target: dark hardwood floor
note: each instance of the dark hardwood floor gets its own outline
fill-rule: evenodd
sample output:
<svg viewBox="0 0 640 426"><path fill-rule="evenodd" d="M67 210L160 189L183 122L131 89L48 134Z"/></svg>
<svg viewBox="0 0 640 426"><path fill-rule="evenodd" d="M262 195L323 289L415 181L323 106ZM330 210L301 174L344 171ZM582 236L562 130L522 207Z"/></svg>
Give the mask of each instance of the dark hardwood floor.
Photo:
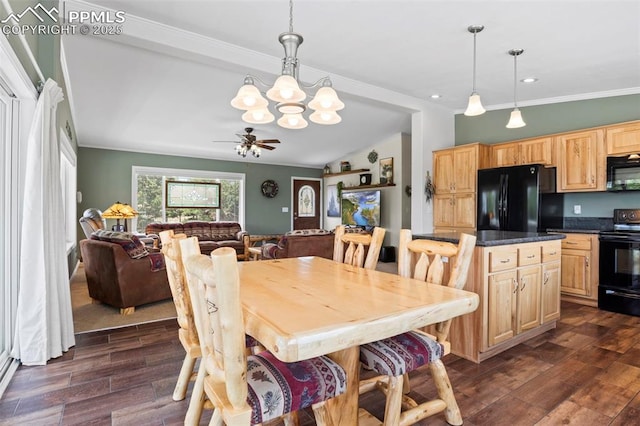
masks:
<svg viewBox="0 0 640 426"><path fill-rule="evenodd" d="M452 355L446 356L445 361L466 425L640 425L640 318L607 312L566 302L562 307L562 317L557 328L482 363L476 364ZM63 356L42 367L20 367L0 402L0 425L112 425L182 425L188 401L174 402L171 396L184 353L178 339L175 319L151 324L77 335L77 345ZM416 398L433 396L434 392L427 373L419 371L412 375L412 392ZM361 397L361 405L380 418L385 408L382 394L373 392ZM441 414L419 424L446 425ZM312 417L306 412L300 417L303 425L314 425ZM208 424L211 412L205 412L201 424Z"/></svg>

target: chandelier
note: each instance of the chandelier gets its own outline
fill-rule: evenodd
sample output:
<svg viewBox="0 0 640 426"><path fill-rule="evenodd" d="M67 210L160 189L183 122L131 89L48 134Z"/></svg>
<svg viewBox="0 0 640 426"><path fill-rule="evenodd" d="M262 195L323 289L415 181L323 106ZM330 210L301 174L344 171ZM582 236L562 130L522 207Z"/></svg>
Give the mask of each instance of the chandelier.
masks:
<svg viewBox="0 0 640 426"><path fill-rule="evenodd" d="M342 119L336 111L343 109L344 105L333 88L329 77L324 77L309 86L301 86L298 80L298 67L297 50L304 40L301 35L293 32L293 1L289 0L289 31L281 34L278 39L284 48L285 56L282 61L282 72L271 87L255 76L249 75L245 77L243 85L231 101L233 107L246 111L242 116L243 121L254 124L271 123L275 118L268 108L270 102L263 97L256 83L267 89L265 96L276 103L275 108L282 116L277 120L277 124L287 129L301 129L307 127L308 123L302 115L308 107L314 111L308 118L315 123L326 125L338 124ZM311 90L320 87L308 105L303 102L307 96L304 90Z"/></svg>
<svg viewBox="0 0 640 426"><path fill-rule="evenodd" d="M235 146L236 153L244 158L245 158L249 152L255 157L259 158L261 154L261 148L252 142L244 141Z"/></svg>

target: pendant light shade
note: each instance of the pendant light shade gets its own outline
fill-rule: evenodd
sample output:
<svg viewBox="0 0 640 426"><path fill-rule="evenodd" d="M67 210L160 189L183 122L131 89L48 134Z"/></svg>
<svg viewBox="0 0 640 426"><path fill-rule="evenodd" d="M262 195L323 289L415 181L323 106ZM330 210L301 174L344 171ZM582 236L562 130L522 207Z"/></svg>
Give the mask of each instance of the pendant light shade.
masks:
<svg viewBox="0 0 640 426"><path fill-rule="evenodd" d="M517 106L517 57L525 51L522 49L512 49L507 52L514 58L514 109L511 113L509 121L506 126L506 128L518 128L526 126L526 124L523 119L521 112Z"/></svg>
<svg viewBox="0 0 640 426"><path fill-rule="evenodd" d="M258 88L253 84L253 80L249 77L245 79L245 83L238 91L236 96L231 101L232 106L238 109L247 110L257 108L266 108L268 105L268 101L261 94Z"/></svg>
<svg viewBox="0 0 640 426"><path fill-rule="evenodd" d="M317 124L322 124L327 125L336 124L342 121L342 118L334 111L314 111L309 117L310 120Z"/></svg>
<svg viewBox="0 0 640 426"><path fill-rule="evenodd" d="M480 96L476 91L476 35L484 29L484 26L480 25L472 25L467 28L469 32L473 33L474 40L473 51L473 86L466 111L464 113L465 116L475 116L483 114L485 110L481 103Z"/></svg>
<svg viewBox="0 0 640 426"><path fill-rule="evenodd" d="M245 112L242 116L243 121L254 124L264 124L272 122L275 118L273 114L265 107L263 108L258 108L249 110Z"/></svg>
<svg viewBox="0 0 640 426"><path fill-rule="evenodd" d="M307 127L308 123L301 114L283 114L281 118L277 120L278 125L285 128L290 129L301 129Z"/></svg>

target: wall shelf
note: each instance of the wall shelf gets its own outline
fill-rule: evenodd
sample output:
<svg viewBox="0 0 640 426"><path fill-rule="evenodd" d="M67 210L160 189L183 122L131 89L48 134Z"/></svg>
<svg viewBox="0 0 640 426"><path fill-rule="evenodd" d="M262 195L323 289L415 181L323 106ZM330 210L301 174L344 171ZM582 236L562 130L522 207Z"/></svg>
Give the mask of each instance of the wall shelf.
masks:
<svg viewBox="0 0 640 426"><path fill-rule="evenodd" d="M370 171L370 169L355 169L349 171L333 173L325 174L324 173L323 177L329 177L345 175L353 174L357 174Z"/></svg>
<svg viewBox="0 0 640 426"><path fill-rule="evenodd" d="M395 182L390 184L381 184L361 185L345 187L342 188L342 191L350 191L364 189L379 188L392 187L396 186Z"/></svg>

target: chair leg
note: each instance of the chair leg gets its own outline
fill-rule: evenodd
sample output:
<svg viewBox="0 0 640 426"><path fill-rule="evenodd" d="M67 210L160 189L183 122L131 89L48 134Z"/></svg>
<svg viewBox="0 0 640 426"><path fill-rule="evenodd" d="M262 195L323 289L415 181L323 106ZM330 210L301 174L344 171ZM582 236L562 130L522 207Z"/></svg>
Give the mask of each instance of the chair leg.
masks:
<svg viewBox="0 0 640 426"><path fill-rule="evenodd" d="M403 388L403 375L390 377L387 385L386 400L384 419L384 426L394 426L399 424L402 406Z"/></svg>
<svg viewBox="0 0 640 426"><path fill-rule="evenodd" d="M126 308L121 308L120 310L120 314L123 315L129 315L134 313L135 309L135 307L128 307Z"/></svg>
<svg viewBox="0 0 640 426"><path fill-rule="evenodd" d="M288 413L283 416L284 424L286 426L299 426L299 422L298 413L296 412L291 412L293 413Z"/></svg>
<svg viewBox="0 0 640 426"><path fill-rule="evenodd" d="M315 419L317 426L334 426L333 420L330 413L327 408L325 402L321 402L312 406Z"/></svg>
<svg viewBox="0 0 640 426"><path fill-rule="evenodd" d="M193 369L195 365L196 359L186 354L182 365L176 385L174 389L173 396L173 401L179 401L185 398L189 382L191 378L193 373Z"/></svg>
<svg viewBox="0 0 640 426"><path fill-rule="evenodd" d="M222 426L224 425L222 417L220 413L220 410L216 409L213 410L212 416L209 423L209 426Z"/></svg>
<svg viewBox="0 0 640 426"><path fill-rule="evenodd" d="M196 426L199 424L203 409L205 400L204 386L205 370L205 366L200 366L198 370L187 412L185 416L185 420L184 422L185 426ZM217 410L214 410L212 417L212 422L216 414ZM222 424L220 419L220 424Z"/></svg>
<svg viewBox="0 0 640 426"><path fill-rule="evenodd" d="M446 405L446 409L444 411L446 421L451 425L459 426L463 424L461 413L456 401L451 384L444 365L440 359L429 364L430 371L436 387L440 399L444 401Z"/></svg>

